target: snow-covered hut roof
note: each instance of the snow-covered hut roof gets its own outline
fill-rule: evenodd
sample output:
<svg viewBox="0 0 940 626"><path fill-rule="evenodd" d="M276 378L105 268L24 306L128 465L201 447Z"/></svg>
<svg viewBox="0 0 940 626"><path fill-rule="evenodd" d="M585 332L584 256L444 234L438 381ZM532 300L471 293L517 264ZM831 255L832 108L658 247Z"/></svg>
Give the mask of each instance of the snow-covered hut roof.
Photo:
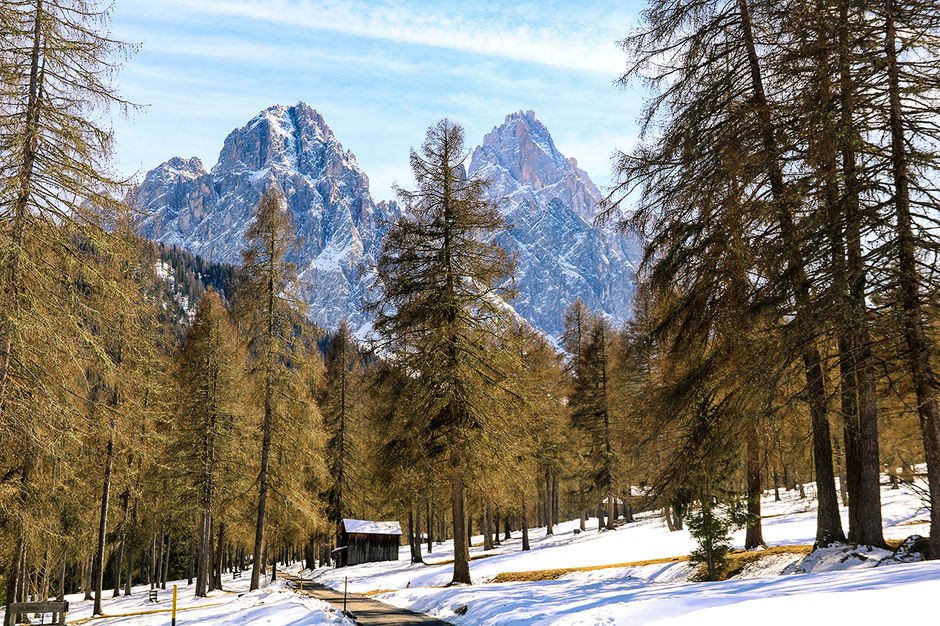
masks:
<svg viewBox="0 0 940 626"><path fill-rule="evenodd" d="M353 534L397 535L403 535L402 530L398 521L372 521L348 519L344 519L343 524L346 533Z"/></svg>

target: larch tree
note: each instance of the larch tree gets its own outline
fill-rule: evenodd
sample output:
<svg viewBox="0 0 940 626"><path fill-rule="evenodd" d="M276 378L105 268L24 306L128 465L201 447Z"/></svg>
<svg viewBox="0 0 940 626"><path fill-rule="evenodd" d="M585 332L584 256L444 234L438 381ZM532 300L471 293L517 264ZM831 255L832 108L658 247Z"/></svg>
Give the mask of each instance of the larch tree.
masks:
<svg viewBox="0 0 940 626"><path fill-rule="evenodd" d="M763 54L774 48L756 41L752 2L740 0L734 3L707 3L693 6L654 1L645 13L646 25L622 43L632 59L621 83L640 76L660 89L650 100L643 120L647 133L655 127L658 133L630 155L623 155L617 165L624 190L637 184L644 192L631 224L650 233L645 257L655 289L668 298L662 337L671 337L668 351L684 360L694 353L701 362L686 371L685 402L692 402L703 390L687 383L711 384L722 380L736 383L739 394L747 391L738 383L754 379L748 375L737 381L721 372L734 363L744 337L760 337L776 343L779 349L761 352L772 359L765 364L778 373L801 360L806 380L805 394L812 416L818 494L817 543L821 546L844 539L836 498L823 359L818 345L822 332L816 316L819 290L807 268L819 241L819 230L799 220L799 192L785 174L785 132L776 101L767 94ZM761 23L761 33L774 32L772 24ZM735 403L745 412L752 403Z"/></svg>
<svg viewBox="0 0 940 626"><path fill-rule="evenodd" d="M573 389L569 399L572 426L583 433L588 449L583 460L588 472L586 477L596 501L606 505L606 529L614 530L615 503L617 498L615 476L617 463L612 424L611 399L612 390L610 383L612 361L610 348L612 332L608 321L600 317L591 317L580 353L580 358L574 369Z"/></svg>
<svg viewBox="0 0 940 626"><path fill-rule="evenodd" d="M257 507L251 589L259 589L265 536L272 435L276 421L287 418L289 399L282 393L284 385L293 375L290 371L290 353L294 339L290 311L300 306L300 302L293 294L296 272L295 266L284 258L296 243L289 208L278 190L272 186L260 199L245 237L248 247L243 252L243 266L247 277L239 294L242 322L250 337L249 348L255 360L254 373L259 385L259 404L263 409Z"/></svg>
<svg viewBox="0 0 940 626"><path fill-rule="evenodd" d="M94 2L62 0L37 0L3 4L0 37L0 155L0 318L0 431L9 432L27 448L21 451L16 490L23 490L33 479L32 472L45 452L38 445L44 440L29 431L39 424L19 421L25 407L20 403L42 387L62 387L62 369L69 356L44 363L45 354L63 348L63 356L72 352L64 344L68 338L82 337L94 344L99 339L84 328L84 318L67 316L69 291L61 287L69 282L62 259L84 259L74 248L80 240L115 243L108 232L97 227L118 209L113 199L122 185L107 173L112 144L111 130L99 125L102 113L113 106L123 110L127 105L113 88L112 79L130 48L108 36L109 9L99 9ZM26 545L24 518L15 516L17 538L7 577L8 599L20 583L20 568ZM54 402L44 415L63 419L62 429L70 429L66 412L54 407L64 400L57 392L45 395ZM76 230L84 235L76 240Z"/></svg>
<svg viewBox="0 0 940 626"><path fill-rule="evenodd" d="M237 481L238 439L239 416L245 411L242 395L244 357L238 344L235 328L217 293L211 289L201 297L178 359L178 379L180 386L180 398L178 434L174 455L180 464L185 464L195 491L192 499L199 502L198 546L196 556L196 596L205 596L212 587L210 558L213 525L220 493L229 482Z"/></svg>
<svg viewBox="0 0 940 626"><path fill-rule="evenodd" d="M508 295L507 282L512 278L513 260L491 237L506 227L503 217L485 195L487 180L465 174L464 164L468 156L462 127L444 118L429 128L420 152L411 151L410 162L418 187L413 191L396 188L408 211L389 227L376 268L379 297L368 307L375 315L375 327L391 360L405 369L414 392L410 399L419 415L427 416L422 429L444 435L450 484L455 552L453 582L470 584L467 518L464 508L470 442L502 411L493 401L506 374L500 354L491 352L492 340L503 332L509 316L499 296Z"/></svg>
<svg viewBox="0 0 940 626"><path fill-rule="evenodd" d="M326 495L327 513L330 522L338 529L344 517L349 516L353 502L362 485L358 484L362 477L364 463L361 436L362 422L365 409L364 379L360 364L359 349L351 329L346 321L342 320L332 338L325 358L325 380L320 406L327 438L326 459L331 479Z"/></svg>
<svg viewBox="0 0 940 626"><path fill-rule="evenodd" d="M891 175L887 191L893 219L894 285L899 293L898 299L906 351L905 358L908 371L913 383L927 468L930 505L929 559L940 559L940 411L938 407L938 384L930 362L930 349L926 330L925 293L936 293L935 263L937 259L936 216L936 179L939 162L934 147L940 138L935 119L940 110L939 88L940 50L936 36L938 8L934 2L904 3L886 0L879 12L884 24L884 58L887 74L889 158Z"/></svg>

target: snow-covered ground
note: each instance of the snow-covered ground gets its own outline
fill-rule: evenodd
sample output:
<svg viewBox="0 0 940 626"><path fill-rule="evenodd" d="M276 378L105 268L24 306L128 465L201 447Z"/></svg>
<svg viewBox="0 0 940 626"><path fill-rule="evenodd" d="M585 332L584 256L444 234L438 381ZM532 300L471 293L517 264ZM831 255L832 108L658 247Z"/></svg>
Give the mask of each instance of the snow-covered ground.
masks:
<svg viewBox="0 0 940 626"><path fill-rule="evenodd" d="M167 590L159 590L157 603L148 602L148 586L135 586L132 595L111 599L111 590L106 591L102 606L105 616L91 620L94 602L83 600L83 594L66 595L68 603L67 624L86 623L101 626L166 626L171 623L172 587L177 584L177 626L231 626L255 624L270 626L353 626L352 622L342 617L331 605L312 598L302 597L287 588L287 584L279 579L253 592L248 592L250 576L232 580L230 574L223 577L223 591L214 591L204 598L194 598L194 586L186 584L185 580L168 583ZM5 616L5 611L0 607L0 624ZM45 615L46 624L51 616Z"/></svg>
<svg viewBox="0 0 940 626"><path fill-rule="evenodd" d="M649 516L613 531L597 532L595 519L590 521L587 532L576 534L577 521L556 525L554 535L545 537L545 528L530 530L532 549L522 553L519 532L485 557L470 562L474 586L444 587L452 576L452 543L435 544L424 565L410 565L408 548L403 546L398 562L374 563L340 569L321 568L304 574L340 590L348 576L350 592L383 591L376 599L439 617L459 626L573 626L719 624L753 622L762 626L823 623L886 624L931 623L936 620L935 598L940 597L940 562L898 563L887 550L841 547L808 554L772 554L746 567L736 579L717 583L690 582L696 569L684 562L626 566L572 572L556 580L489 584L499 573L623 564L688 554L695 544L686 531L670 532L659 517ZM244 624L352 626L325 603L295 595L279 582L248 594L248 577L234 580L225 575L225 591L194 599L192 587L180 582L178 625L233 626ZM811 545L815 532L815 506L811 485L802 500L795 491L784 494L778 503L770 492L763 501L764 537L769 546ZM170 590L160 592L159 604L147 604L146 587L139 587L130 598L105 599L104 610L109 617L88 622L105 626L153 626L169 624ZM884 535L890 540L928 534L927 514L912 491L883 489ZM91 617L91 603L76 595L70 597L69 624ZM482 547L473 547L471 557L483 556ZM739 548L744 539L743 530L733 540Z"/></svg>
<svg viewBox="0 0 940 626"><path fill-rule="evenodd" d="M607 568L569 573L556 580L486 584L500 573L622 564L689 554L695 543L686 531L669 532L661 518L647 517L613 531L597 532L595 520L590 520L587 533L575 533L578 521L559 524L553 536L545 536L545 528L530 530L531 551L521 552L520 534L470 564L473 586L445 587L452 576L452 543L434 544L432 554L424 554L426 565L410 565L408 547L403 548L398 562L367 564L339 569L322 568L305 574L338 589L348 578L350 592L385 590L376 599L438 617L460 626L520 625L541 626L734 623L746 619L763 624L793 624L797 619L807 624L853 620L860 624L919 621L935 612L929 599L940 596L940 562L896 564L890 551L839 547L806 555L777 553L747 567L736 579L717 583L690 582L696 569L685 562ZM768 546L812 544L815 533L815 503L810 485L803 500L796 491L782 494L778 503L769 492L763 502L763 533ZM927 514L912 491L885 489L882 494L885 537L892 540L928 533ZM743 546L744 534L742 530L733 537L737 547ZM481 546L471 548L471 558L483 555Z"/></svg>

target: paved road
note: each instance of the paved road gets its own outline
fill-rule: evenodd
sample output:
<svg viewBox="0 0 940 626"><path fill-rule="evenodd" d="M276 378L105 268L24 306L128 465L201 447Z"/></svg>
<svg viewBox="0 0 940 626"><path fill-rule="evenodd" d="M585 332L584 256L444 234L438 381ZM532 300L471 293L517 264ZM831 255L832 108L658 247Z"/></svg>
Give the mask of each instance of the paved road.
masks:
<svg viewBox="0 0 940 626"><path fill-rule="evenodd" d="M357 624L364 626L453 626L449 623L429 617L425 615L383 603L370 598L354 594L348 594L346 606L347 610L352 613ZM344 604L343 591L337 591L304 578L303 583L303 594L311 596L329 602L341 612ZM296 591L300 586L301 579L293 576L278 574L291 581Z"/></svg>

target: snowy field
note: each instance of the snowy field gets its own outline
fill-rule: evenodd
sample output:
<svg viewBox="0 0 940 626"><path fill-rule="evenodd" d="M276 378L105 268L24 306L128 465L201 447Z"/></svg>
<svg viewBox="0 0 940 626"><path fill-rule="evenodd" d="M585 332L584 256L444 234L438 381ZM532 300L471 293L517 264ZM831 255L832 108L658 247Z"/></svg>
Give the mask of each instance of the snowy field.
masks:
<svg viewBox="0 0 940 626"><path fill-rule="evenodd" d="M65 599L69 602L66 624L87 624L95 626L167 626L171 623L172 589L174 584L178 586L176 626L236 626L258 624L269 626L352 626L352 622L339 615L331 605L312 598L302 597L288 589L286 583L280 580L248 594L250 575L232 581L229 573L223 577L223 591L215 591L205 598L194 598L194 585L187 585L185 580L168 583L167 590L159 590L157 603L148 603L147 585L135 586L130 597L110 598L112 590L106 590L102 606L105 616L92 619L93 602L83 600L83 594L67 595ZM0 623L3 623L4 611L0 609ZM45 615L44 622L48 624L51 616ZM31 616L32 623L37 624L41 622Z"/></svg>
<svg viewBox="0 0 940 626"><path fill-rule="evenodd" d="M695 544L686 531L669 532L660 517L646 517L614 531L598 532L593 518L586 533L574 533L579 523L568 522L555 527L555 535L545 537L545 528L530 530L531 551L521 552L520 532L483 558L470 562L474 586L444 587L452 579L452 543L434 544L431 555L423 545L424 565L410 565L408 547L401 548L400 561L360 565L341 569L322 568L303 574L340 590L348 576L350 592L379 592L376 599L429 614L460 626L610 626L757 623L761 625L864 624L922 624L936 622L936 598L940 597L940 562L898 563L889 551L844 547L809 554L774 554L747 566L736 579L716 583L690 582L696 569L684 562L575 571L556 580L538 582L490 583L500 573L616 565L688 554ZM209 598L194 598L192 587L179 580L179 626L199 623L201 626L271 625L350 625L328 605L310 598L299 598L280 581L248 594L248 578L224 577L225 592L214 592ZM102 626L156 626L170 623L170 589L161 592L159 604L147 604L146 587L136 588L133 596L110 599L107 592L104 610L108 617L90 620L92 603L71 595L68 623L87 623ZM781 492L782 502L774 502L772 493L763 500L764 538L768 546L811 545L816 527L812 488L800 499L797 492ZM883 519L886 539L902 539L914 534L928 535L927 513L915 495L905 490L883 489ZM482 547L471 548L471 557L484 557ZM743 530L733 538L739 548L744 540Z"/></svg>
<svg viewBox="0 0 940 626"><path fill-rule="evenodd" d="M305 574L339 590L347 576L350 592L386 590L374 598L437 617L460 626L522 625L526 626L720 624L754 621L762 625L836 623L877 624L922 622L936 617L935 598L940 597L940 562L897 564L890 551L844 548L819 551L810 555L776 554L746 567L736 580L714 583L689 582L696 570L685 562L612 568L570 573L557 580L485 584L501 573L621 564L689 554L695 543L685 531L669 532L662 520L653 516L611 531L598 532L595 519L589 521L587 533L575 534L578 521L556 525L554 536L545 537L545 528L530 530L531 551L522 553L520 534L470 564L473 586L443 588L451 580L452 564L437 564L452 559L452 544L435 544L431 555L424 553L425 565L411 565L408 547L402 548L399 562L368 564L340 569L319 569ZM762 502L764 539L769 546L812 544L815 533L815 503L811 487L802 500L797 492L783 493L778 503L770 492ZM910 491L885 489L882 494L885 539L902 539L914 534L928 535L927 513ZM736 547L743 547L744 531L734 536ZM473 547L470 558L484 555L482 547Z"/></svg>

